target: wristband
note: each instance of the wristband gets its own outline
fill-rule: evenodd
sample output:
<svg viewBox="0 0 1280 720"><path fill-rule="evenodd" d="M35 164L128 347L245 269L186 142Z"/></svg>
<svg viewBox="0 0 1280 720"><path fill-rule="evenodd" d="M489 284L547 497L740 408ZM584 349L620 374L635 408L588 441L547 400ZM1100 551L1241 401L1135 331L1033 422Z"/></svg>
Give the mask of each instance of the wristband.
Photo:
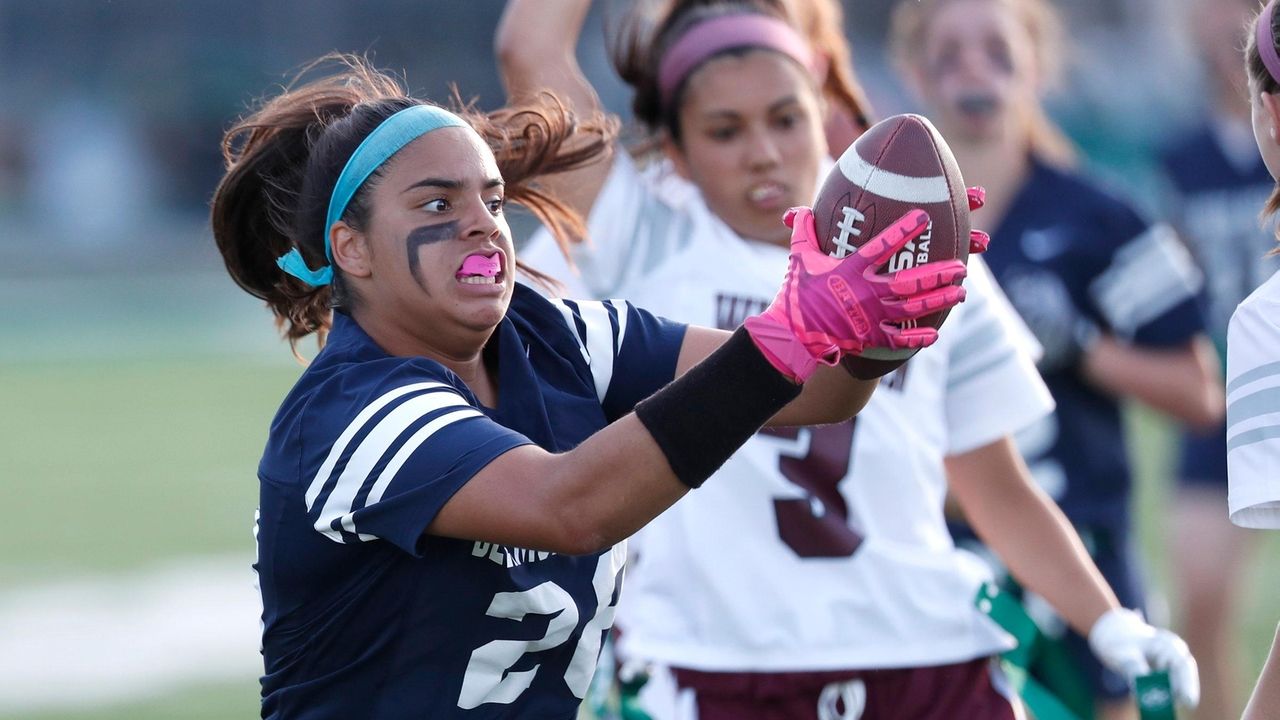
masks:
<svg viewBox="0 0 1280 720"><path fill-rule="evenodd" d="M635 406L635 414L657 443L680 481L692 488L697 488L776 413L801 393L801 387L787 380L765 358L745 330L739 327L727 342L683 375Z"/></svg>

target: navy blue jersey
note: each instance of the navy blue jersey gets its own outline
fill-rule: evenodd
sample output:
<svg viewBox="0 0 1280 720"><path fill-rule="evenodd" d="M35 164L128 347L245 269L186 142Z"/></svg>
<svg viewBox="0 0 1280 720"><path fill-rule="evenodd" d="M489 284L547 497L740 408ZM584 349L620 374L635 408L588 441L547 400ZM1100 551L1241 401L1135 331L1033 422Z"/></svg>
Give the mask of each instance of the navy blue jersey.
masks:
<svg viewBox="0 0 1280 720"><path fill-rule="evenodd" d="M1266 255L1275 246L1274 223L1269 221L1265 229L1259 226L1258 215L1275 185L1256 148L1250 127L1242 121L1234 124L1217 119L1179 138L1164 150L1160 158L1173 193L1168 199L1170 213L1206 274L1207 312L1209 330L1225 369L1227 325L1235 307L1280 266L1278 259ZM1184 433L1178 478L1185 483L1227 485L1226 429L1224 424L1210 433ZM1235 152L1227 151L1228 144L1236 148Z"/></svg>
<svg viewBox="0 0 1280 720"><path fill-rule="evenodd" d="M499 406L484 408L458 376L431 359L389 356L349 317L338 312L326 345L286 398L275 419L260 467L259 574L263 603L263 718L573 718L594 670L603 635L612 623L626 547L587 556L571 556L423 534L447 499L488 463L518 445L533 443L551 452L571 449L672 379L685 329L620 302L549 301L518 285L509 311L484 352L498 368Z"/></svg>
<svg viewBox="0 0 1280 720"><path fill-rule="evenodd" d="M1070 302L1079 312L1106 331L1133 344L1151 347L1180 347L1205 328L1199 293L1202 280L1188 254L1166 226L1149 224L1125 203L1079 177L1033 160L1029 176L993 237L985 258L1017 308L1021 302ZM1052 417L1018 440L1035 475L1075 523L1126 523L1130 478L1118 402L1083 381L1074 367L1044 374L1044 379L1058 405Z"/></svg>
<svg viewBox="0 0 1280 720"><path fill-rule="evenodd" d="M1230 158L1223 145L1223 132L1207 124L1170 145L1162 154L1161 161L1174 192L1168 203L1173 219L1205 272L1209 331L1224 359L1227 324L1237 305L1280 266L1275 258L1263 257L1276 245L1270 222L1267 229L1259 228L1258 215L1275 185L1256 148L1246 125L1241 128L1248 153L1238 158Z"/></svg>

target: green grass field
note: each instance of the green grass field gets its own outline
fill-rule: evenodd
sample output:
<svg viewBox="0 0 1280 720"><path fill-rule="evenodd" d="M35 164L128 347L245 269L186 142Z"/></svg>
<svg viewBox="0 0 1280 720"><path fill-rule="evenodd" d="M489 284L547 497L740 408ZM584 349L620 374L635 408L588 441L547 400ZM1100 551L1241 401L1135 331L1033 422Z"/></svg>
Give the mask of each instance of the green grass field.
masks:
<svg viewBox="0 0 1280 720"><path fill-rule="evenodd" d="M252 515L256 500L256 464L274 408L299 372L281 345L267 355L182 352L102 359L20 360L0 361L0 436L2 440L6 497L18 500L0 529L0 588L8 590L32 583L89 573L97 575L137 570L192 555L241 555L247 567L253 556ZM6 716L38 720L150 720L242 718L256 716L257 686L250 674L241 681L198 684L138 700L53 712L26 710ZM1141 530L1158 588L1168 584L1163 539L1170 441L1165 428L1145 415L1135 421L1140 469ZM1264 560L1280 556L1280 533L1268 535L1256 558L1249 598L1237 629L1248 677L1240 678L1241 692L1250 686L1269 644L1280 611L1275 592L1280 586L1280 566ZM253 322L268 325L256 307Z"/></svg>
<svg viewBox="0 0 1280 720"><path fill-rule="evenodd" d="M241 555L247 568L255 553L250 525L257 500L256 463L274 407L299 372L295 367L251 362L174 360L145 362L63 363L47 366L6 366L0 372L0 407L23 410L0 415L0 438L17 453L6 452L6 493L20 504L0 531L0 583L4 587L69 576L136 570L186 555ZM201 687L139 702L80 711L21 716L56 718L206 719L253 717L257 714L257 685L250 676L242 683Z"/></svg>
<svg viewBox="0 0 1280 720"><path fill-rule="evenodd" d="M289 366L226 361L173 360L148 362L117 361L5 367L0 392L0 406L24 410L0 415L0 435L19 452L5 455L11 478L5 486L26 508L0 529L0 547L22 548L21 554L2 558L7 583L37 575L129 569L182 554L253 552L250 527L257 494L256 464L274 408L299 371ZM19 538L41 538L38 544L20 543Z"/></svg>

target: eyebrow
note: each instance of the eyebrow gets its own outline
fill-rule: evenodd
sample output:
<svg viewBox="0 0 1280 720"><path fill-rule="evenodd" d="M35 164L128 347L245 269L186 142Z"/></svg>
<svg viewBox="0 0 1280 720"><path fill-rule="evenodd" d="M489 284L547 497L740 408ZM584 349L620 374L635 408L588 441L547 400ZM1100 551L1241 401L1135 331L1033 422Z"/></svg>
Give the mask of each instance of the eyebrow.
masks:
<svg viewBox="0 0 1280 720"><path fill-rule="evenodd" d="M406 187L402 192L408 192L417 188L426 187L435 187L452 190L457 190L463 188L464 184L462 180L445 178L425 178ZM493 177L487 180L482 187L486 189L505 186L505 182L500 178Z"/></svg>
<svg viewBox="0 0 1280 720"><path fill-rule="evenodd" d="M799 98L795 95L789 95L774 102L766 108L766 113L774 113L788 106L799 103ZM735 119L741 116L736 110L713 110L705 114L705 117L709 119Z"/></svg>

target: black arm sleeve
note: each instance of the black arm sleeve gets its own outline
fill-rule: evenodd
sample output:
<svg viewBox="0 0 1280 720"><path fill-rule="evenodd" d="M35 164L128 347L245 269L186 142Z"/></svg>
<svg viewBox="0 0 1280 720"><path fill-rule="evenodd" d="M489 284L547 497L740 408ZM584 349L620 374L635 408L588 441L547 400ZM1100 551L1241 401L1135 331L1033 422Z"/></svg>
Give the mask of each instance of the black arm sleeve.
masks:
<svg viewBox="0 0 1280 720"><path fill-rule="evenodd" d="M744 328L738 328L726 343L684 374L635 406L636 415L656 441L679 479L692 488L697 488L776 413L801 393L802 388L782 376L761 354Z"/></svg>

